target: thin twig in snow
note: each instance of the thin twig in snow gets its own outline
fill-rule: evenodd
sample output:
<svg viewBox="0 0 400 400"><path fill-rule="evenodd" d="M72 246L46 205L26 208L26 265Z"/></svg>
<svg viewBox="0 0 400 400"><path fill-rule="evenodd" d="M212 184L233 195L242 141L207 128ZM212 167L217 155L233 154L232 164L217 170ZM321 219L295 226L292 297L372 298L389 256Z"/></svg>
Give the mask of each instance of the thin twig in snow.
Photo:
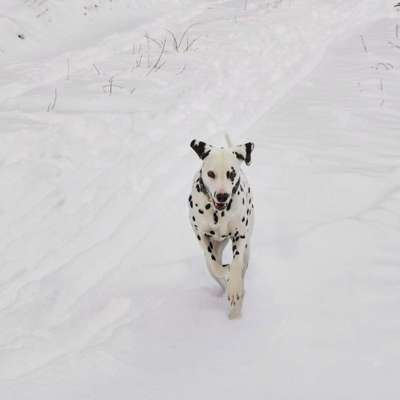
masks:
<svg viewBox="0 0 400 400"><path fill-rule="evenodd" d="M186 47L184 51L187 52L192 46L199 38L196 38L191 41L190 42L188 37L187 40Z"/></svg>
<svg viewBox="0 0 400 400"><path fill-rule="evenodd" d="M144 37L149 40L155 43L155 44L161 48L162 46L162 42L160 42L157 40L151 37L150 37L148 33L145 33Z"/></svg>
<svg viewBox="0 0 400 400"><path fill-rule="evenodd" d="M176 52L179 52L183 41L188 32L195 24L191 24L184 30L179 39L178 41L178 39L174 32L167 30L167 32L171 35L174 45Z"/></svg>
<svg viewBox="0 0 400 400"><path fill-rule="evenodd" d="M179 75L183 73L186 68L186 63L183 67L176 75Z"/></svg>
<svg viewBox="0 0 400 400"><path fill-rule="evenodd" d="M363 47L366 53L368 53L368 49L365 42L363 35L360 35L361 40L362 44Z"/></svg>
<svg viewBox="0 0 400 400"><path fill-rule="evenodd" d="M101 73L101 72L97 66L95 66L97 65L93 63L93 66L99 76Z"/></svg>
<svg viewBox="0 0 400 400"><path fill-rule="evenodd" d="M150 60L150 49L149 38L146 38L147 50L147 66L149 69L151 65Z"/></svg>
<svg viewBox="0 0 400 400"><path fill-rule="evenodd" d="M388 44L392 47L399 49L400 49L400 45L398 45L392 42L393 41L388 41Z"/></svg>
<svg viewBox="0 0 400 400"><path fill-rule="evenodd" d="M58 95L57 94L57 88L55 88L54 96L52 102L50 102L47 108L47 112L49 112L53 110L54 110L57 100Z"/></svg>
<svg viewBox="0 0 400 400"><path fill-rule="evenodd" d="M162 43L162 47L159 55L158 58L146 75L146 76L150 74L153 70L158 70L165 64L165 60L160 66L160 63L161 59L164 54L165 50L166 40L165 38Z"/></svg>

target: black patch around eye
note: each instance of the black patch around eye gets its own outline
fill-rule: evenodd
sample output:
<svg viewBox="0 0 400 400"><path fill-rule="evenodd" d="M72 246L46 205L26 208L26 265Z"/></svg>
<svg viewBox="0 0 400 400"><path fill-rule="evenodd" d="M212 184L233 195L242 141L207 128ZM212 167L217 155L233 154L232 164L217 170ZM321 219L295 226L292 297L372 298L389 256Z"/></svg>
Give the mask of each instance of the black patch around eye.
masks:
<svg viewBox="0 0 400 400"><path fill-rule="evenodd" d="M231 169L230 170L226 172L227 179L231 180L232 183L232 185L236 177L236 172L234 168L235 167L231 167Z"/></svg>
<svg viewBox="0 0 400 400"><path fill-rule="evenodd" d="M215 179L215 173L212 171L208 171L207 173L208 177L212 178L210 179Z"/></svg>

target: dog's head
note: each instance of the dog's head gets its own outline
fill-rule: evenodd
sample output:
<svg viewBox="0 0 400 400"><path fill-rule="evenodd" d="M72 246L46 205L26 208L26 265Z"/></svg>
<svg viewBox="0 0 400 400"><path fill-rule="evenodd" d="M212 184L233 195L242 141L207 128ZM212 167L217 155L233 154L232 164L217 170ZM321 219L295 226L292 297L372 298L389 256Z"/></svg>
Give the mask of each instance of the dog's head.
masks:
<svg viewBox="0 0 400 400"><path fill-rule="evenodd" d="M211 198L215 207L219 210L225 209L229 203L231 198L236 192L240 184L240 175L239 173L240 165L243 161L249 166L251 162L251 154L254 148L254 143L248 143L227 148L214 147L198 140L192 140L191 145L192 148L203 162L200 179L205 190Z"/></svg>

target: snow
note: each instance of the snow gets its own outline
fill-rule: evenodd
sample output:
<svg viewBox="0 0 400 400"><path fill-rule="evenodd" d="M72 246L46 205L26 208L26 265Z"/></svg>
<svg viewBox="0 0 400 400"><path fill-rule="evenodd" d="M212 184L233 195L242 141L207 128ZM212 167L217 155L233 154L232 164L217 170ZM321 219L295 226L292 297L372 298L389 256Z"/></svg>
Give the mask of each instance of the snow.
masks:
<svg viewBox="0 0 400 400"><path fill-rule="evenodd" d="M176 0L130 1L48 0L19 2L4 0L0 6L0 327L0 391L2 399L197 399L210 398L299 399L398 399L400 392L396 379L400 356L400 335L399 167L400 79L398 17L389 2L344 0L301 0L247 1ZM187 220L186 199L199 162L188 144L193 137L222 145L227 130L236 144L250 139L256 143L253 165L245 170L255 194L256 222L242 319L229 321L224 296L206 272L204 261ZM180 38L188 27L179 50L174 49L173 36Z"/></svg>

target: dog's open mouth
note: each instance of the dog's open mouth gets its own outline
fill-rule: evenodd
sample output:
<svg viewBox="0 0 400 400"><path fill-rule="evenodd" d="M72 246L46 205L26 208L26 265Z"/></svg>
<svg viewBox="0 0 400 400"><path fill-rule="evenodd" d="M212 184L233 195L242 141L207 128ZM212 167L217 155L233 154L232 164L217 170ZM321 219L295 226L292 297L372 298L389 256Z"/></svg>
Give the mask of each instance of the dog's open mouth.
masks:
<svg viewBox="0 0 400 400"><path fill-rule="evenodd" d="M226 203L222 203L214 202L215 206L218 210L224 210L226 206Z"/></svg>

